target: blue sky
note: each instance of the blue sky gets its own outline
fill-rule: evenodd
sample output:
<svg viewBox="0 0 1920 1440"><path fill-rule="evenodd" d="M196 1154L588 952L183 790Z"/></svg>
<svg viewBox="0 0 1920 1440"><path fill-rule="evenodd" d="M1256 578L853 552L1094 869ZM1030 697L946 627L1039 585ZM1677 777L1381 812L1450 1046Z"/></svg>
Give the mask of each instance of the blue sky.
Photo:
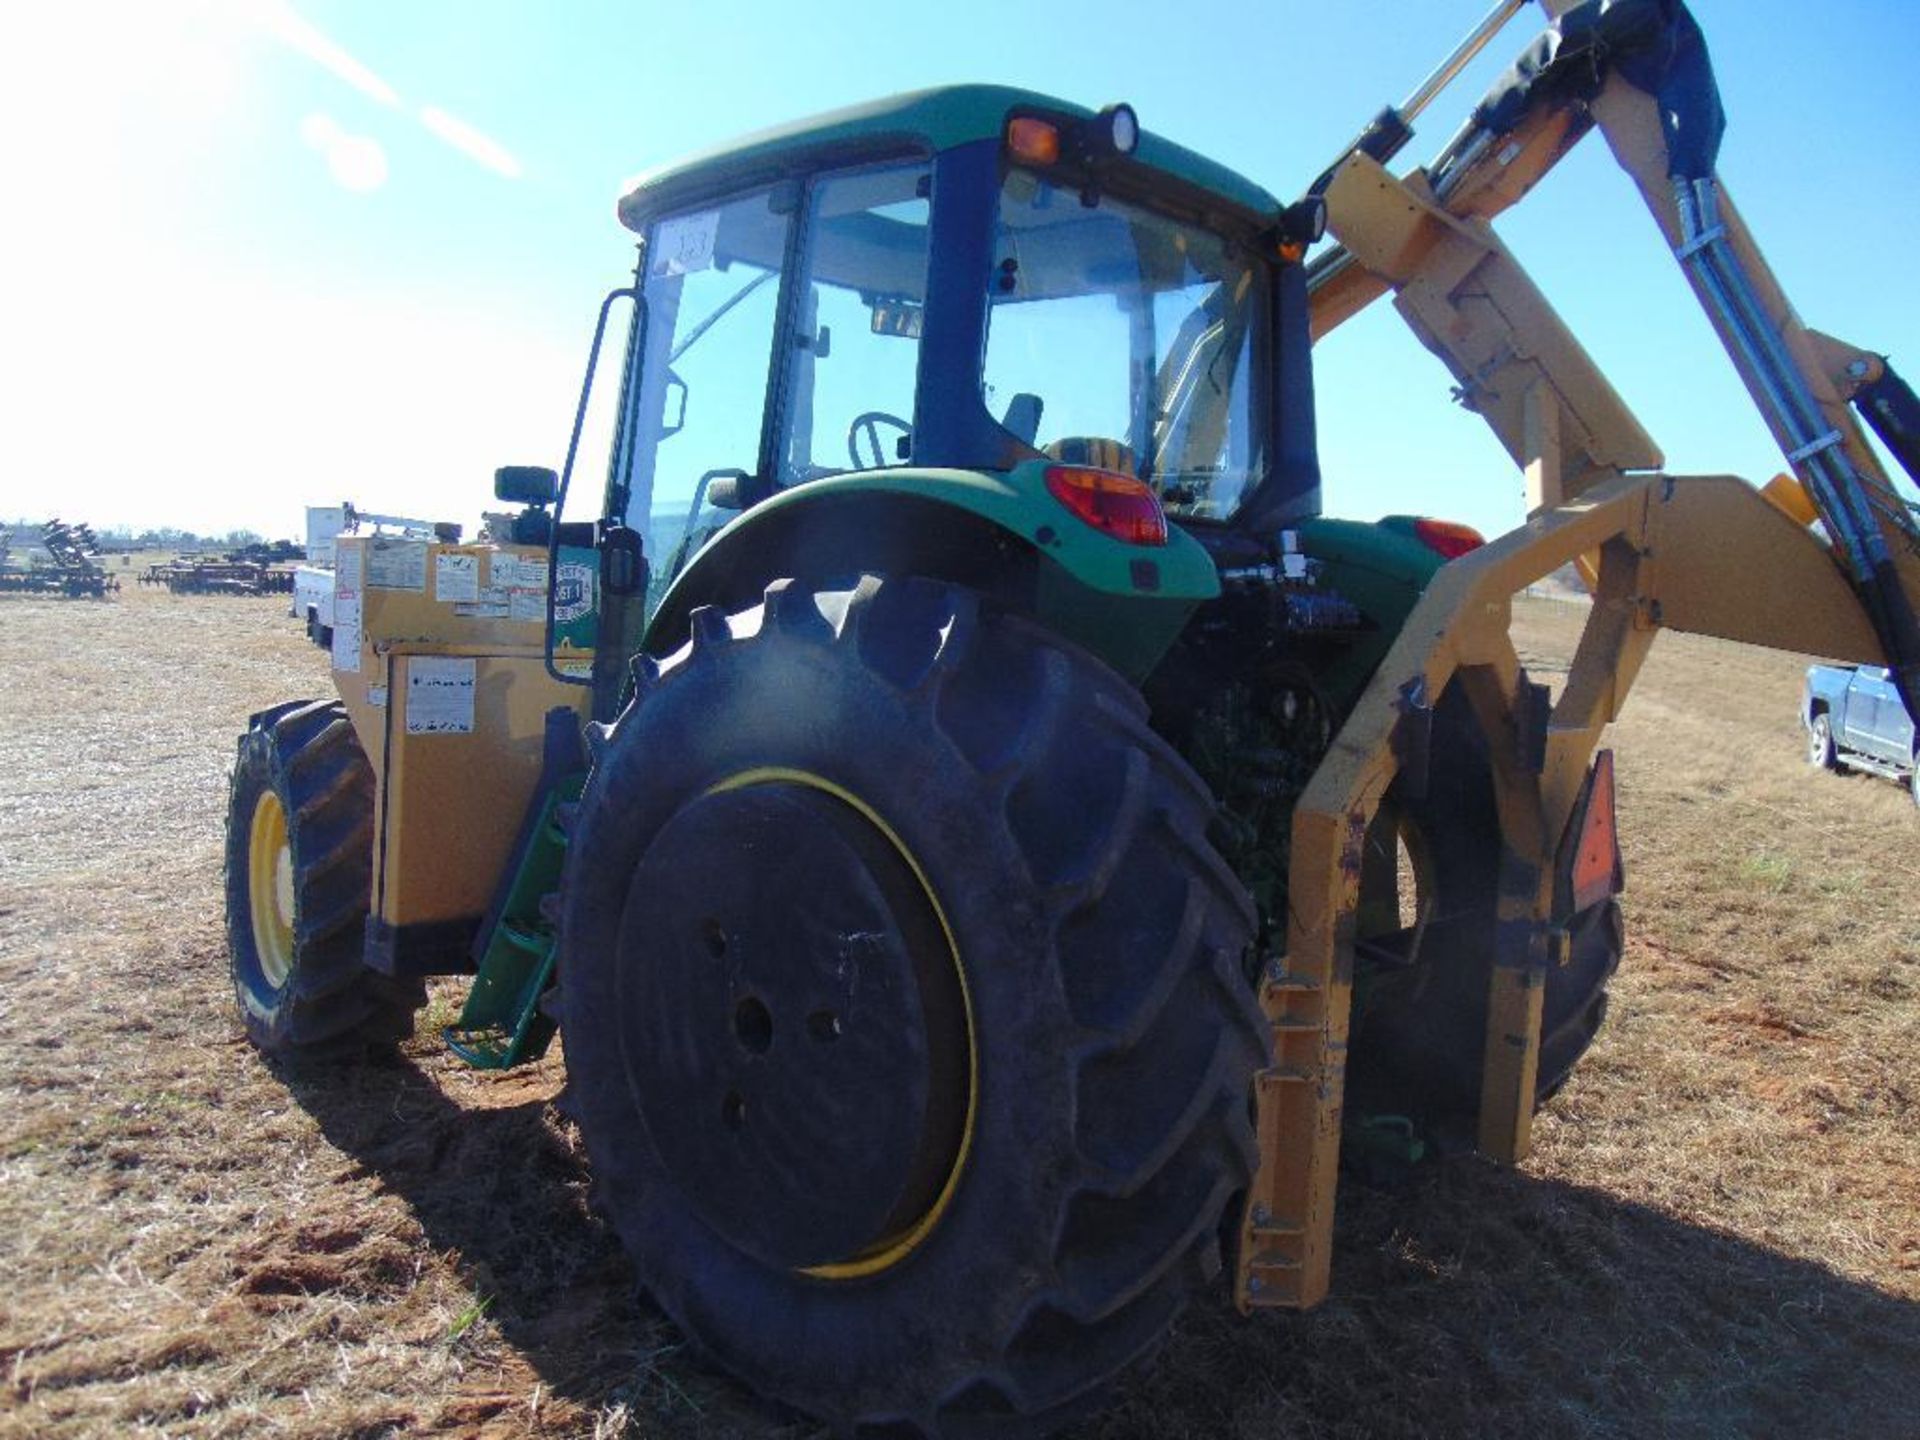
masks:
<svg viewBox="0 0 1920 1440"><path fill-rule="evenodd" d="M438 0L124 0L120 4L36 8L8 21L14 73L0 101L14 205L0 245L8 456L0 475L0 513L294 534L308 502L474 521L499 462L559 462L599 295L624 279L631 251L612 209L625 177L728 136L890 91L965 79L1010 81L1090 104L1129 99L1147 126L1237 167L1280 194L1298 191L1380 105L1404 96L1484 10L1483 0L1280 0L1186 8L1136 2L919 6L867 3L442 3ZM1731 118L1720 170L1809 323L1919 367L1920 309L1905 261L1920 250L1920 126L1908 105L1920 10L1908 0L1697 0ZM1769 476L1781 465L1638 200L1594 137L1500 228L1666 450L1670 468ZM1447 401L1448 378L1383 304L1330 339L1317 359L1328 511L1361 517L1412 509L1503 530L1521 518L1520 478L1480 423ZM1425 119L1407 161L1427 158L1541 20L1529 12Z"/></svg>

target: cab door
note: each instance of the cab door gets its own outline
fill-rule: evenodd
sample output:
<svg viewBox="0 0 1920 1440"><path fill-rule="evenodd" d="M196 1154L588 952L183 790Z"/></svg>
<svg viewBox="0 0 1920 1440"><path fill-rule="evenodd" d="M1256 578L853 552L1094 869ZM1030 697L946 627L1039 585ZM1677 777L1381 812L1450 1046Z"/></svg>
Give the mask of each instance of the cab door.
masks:
<svg viewBox="0 0 1920 1440"><path fill-rule="evenodd" d="M767 418L785 269L797 207L797 186L785 184L755 190L732 199L664 216L649 226L644 254L644 353L636 356L630 431L616 452L625 468L626 522L643 531L650 568L648 616L669 584L711 535L733 517L743 500L764 490Z"/></svg>

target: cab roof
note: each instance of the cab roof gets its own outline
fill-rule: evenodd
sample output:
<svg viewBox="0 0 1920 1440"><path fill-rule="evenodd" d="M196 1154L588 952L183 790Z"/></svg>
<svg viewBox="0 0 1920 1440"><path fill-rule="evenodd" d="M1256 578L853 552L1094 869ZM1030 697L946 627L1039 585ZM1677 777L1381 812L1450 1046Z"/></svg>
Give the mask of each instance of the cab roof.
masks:
<svg viewBox="0 0 1920 1440"><path fill-rule="evenodd" d="M1000 139L1012 112L1046 112L1073 119L1091 119L1094 111L1044 94L1006 86L966 84L909 92L826 113L752 134L650 171L631 181L617 209L622 222L636 231L664 208L802 165L822 151L900 143L938 152L975 141ZM1232 170L1143 129L1131 162L1165 173L1254 215L1277 218L1282 207L1269 192Z"/></svg>

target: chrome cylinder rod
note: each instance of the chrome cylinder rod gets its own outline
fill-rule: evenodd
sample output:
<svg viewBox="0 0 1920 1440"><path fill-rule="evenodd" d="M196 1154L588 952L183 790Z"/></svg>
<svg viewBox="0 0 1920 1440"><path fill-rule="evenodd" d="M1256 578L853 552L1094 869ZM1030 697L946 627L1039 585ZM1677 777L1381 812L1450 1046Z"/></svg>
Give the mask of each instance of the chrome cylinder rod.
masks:
<svg viewBox="0 0 1920 1440"><path fill-rule="evenodd" d="M1401 119L1410 125L1418 116L1485 48L1516 14L1526 7L1528 0L1501 0L1493 9L1438 67L1396 108Z"/></svg>

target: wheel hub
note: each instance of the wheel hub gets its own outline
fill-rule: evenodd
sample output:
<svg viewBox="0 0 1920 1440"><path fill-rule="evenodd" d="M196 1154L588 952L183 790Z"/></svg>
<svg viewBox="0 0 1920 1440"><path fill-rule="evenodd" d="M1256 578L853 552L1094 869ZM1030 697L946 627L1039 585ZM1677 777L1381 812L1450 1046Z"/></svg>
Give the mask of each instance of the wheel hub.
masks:
<svg viewBox="0 0 1920 1440"><path fill-rule="evenodd" d="M718 788L686 805L657 835L634 872L620 935L622 1039L631 1089L664 1166L711 1226L733 1244L767 1263L793 1269L832 1266L887 1245L932 1207L956 1165L969 1087L968 1035L957 963L927 887L894 838L858 807L820 785L773 780Z"/></svg>
<svg viewBox="0 0 1920 1440"><path fill-rule="evenodd" d="M286 811L277 794L270 789L261 792L250 823L248 866L249 905L255 949L263 979L276 990L285 985L292 968L295 903L292 858Z"/></svg>

